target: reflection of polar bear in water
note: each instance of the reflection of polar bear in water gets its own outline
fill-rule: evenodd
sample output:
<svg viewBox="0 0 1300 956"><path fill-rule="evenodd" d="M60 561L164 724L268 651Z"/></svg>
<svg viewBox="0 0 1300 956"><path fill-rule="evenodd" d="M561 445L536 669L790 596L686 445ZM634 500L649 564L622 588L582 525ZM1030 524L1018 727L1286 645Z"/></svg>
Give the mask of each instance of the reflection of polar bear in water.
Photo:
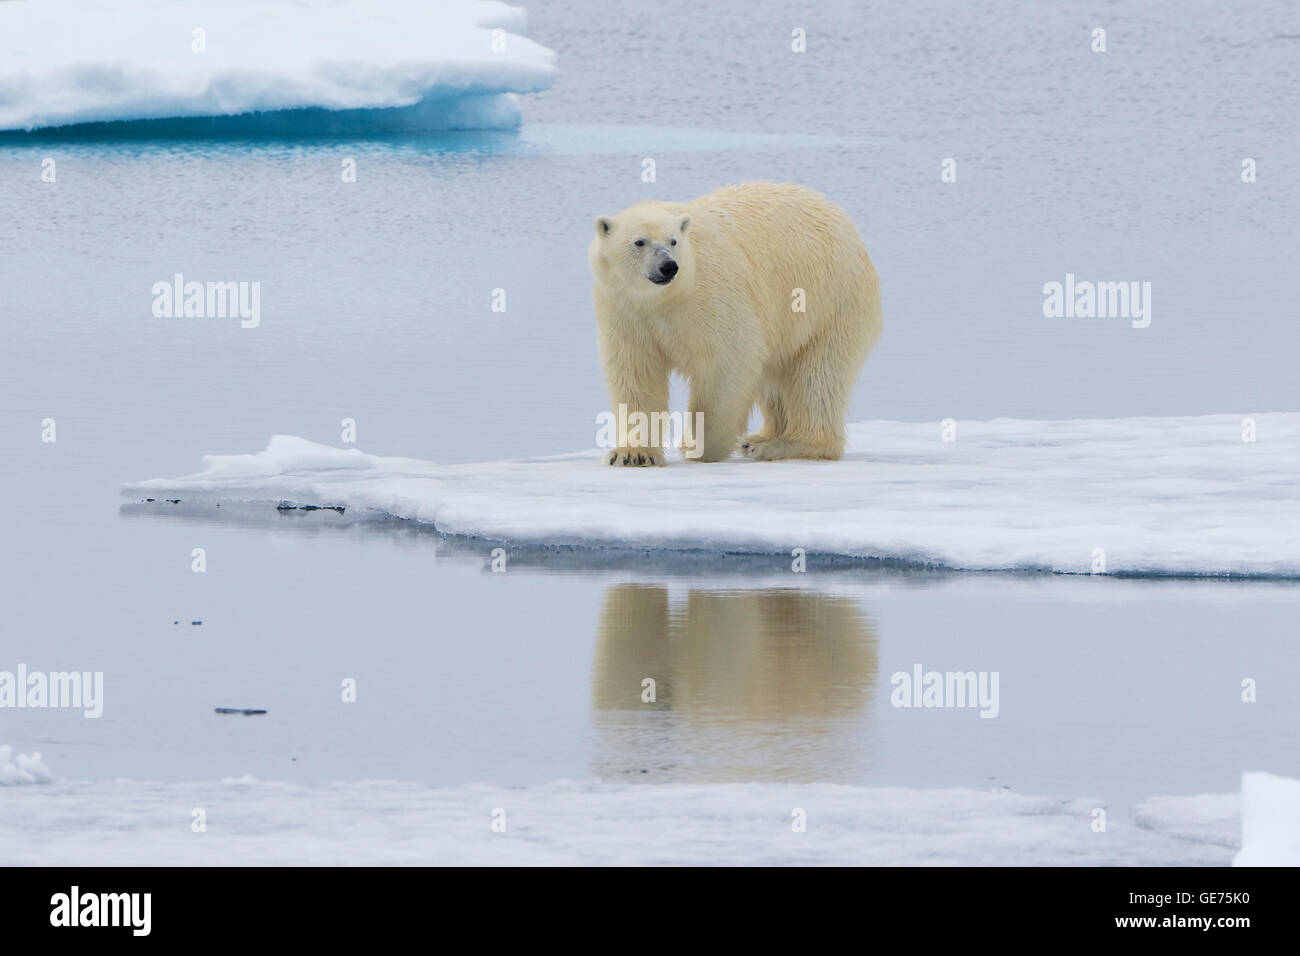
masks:
<svg viewBox="0 0 1300 956"><path fill-rule="evenodd" d="M660 708L690 714L759 720L809 716L838 716L857 710L873 697L877 671L877 643L874 629L848 598L795 589L717 591L692 589L680 607L670 607L667 588L620 584L608 588L600 622L593 692L599 709ZM642 680L648 676L656 681L656 703L642 703Z"/></svg>
<svg viewBox="0 0 1300 956"><path fill-rule="evenodd" d="M863 782L874 751L868 722L877 679L878 648L875 630L851 599L809 591L789 589L719 591L691 590L683 601L671 601L664 587L620 585L608 587L600 620L592 682L597 735L593 771L599 778L689 781L776 780ZM655 702L642 702L644 678L655 680Z"/></svg>
<svg viewBox="0 0 1300 956"><path fill-rule="evenodd" d="M797 458L839 459L843 453L845 420L854 383L882 327L879 279L850 217L817 192L791 184L748 183L730 186L685 203L647 202L596 220L596 236L589 249L601 354L613 406L611 412L651 418L668 413L670 371L678 371L690 381L689 424L702 415L704 435L692 434L704 461L722 461L732 454L756 402L764 415L762 430L741 440L740 451L757 460ZM611 465L664 465L663 450L654 438L633 432L604 459Z"/></svg>

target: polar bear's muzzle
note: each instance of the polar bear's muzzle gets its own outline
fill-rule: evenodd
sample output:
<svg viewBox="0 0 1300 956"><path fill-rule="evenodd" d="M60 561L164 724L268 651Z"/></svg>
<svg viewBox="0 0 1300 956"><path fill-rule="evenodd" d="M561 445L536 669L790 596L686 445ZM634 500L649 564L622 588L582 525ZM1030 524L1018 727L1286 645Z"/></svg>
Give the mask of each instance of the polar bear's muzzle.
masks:
<svg viewBox="0 0 1300 956"><path fill-rule="evenodd" d="M647 276L650 281L658 285L665 285L671 282L678 272L678 263L664 252L657 260L655 269Z"/></svg>

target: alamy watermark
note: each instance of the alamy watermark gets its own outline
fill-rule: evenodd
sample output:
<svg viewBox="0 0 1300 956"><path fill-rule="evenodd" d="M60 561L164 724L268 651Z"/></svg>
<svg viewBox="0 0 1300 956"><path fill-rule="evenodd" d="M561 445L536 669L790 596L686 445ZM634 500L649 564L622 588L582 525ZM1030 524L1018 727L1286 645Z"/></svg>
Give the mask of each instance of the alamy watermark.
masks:
<svg viewBox="0 0 1300 956"><path fill-rule="evenodd" d="M974 671L960 672L924 671L921 664L916 663L911 672L898 671L891 675L892 692L890 698L891 705L896 708L944 708L948 709L979 708L981 718L995 718L999 712L999 672Z"/></svg>
<svg viewBox="0 0 1300 956"><path fill-rule="evenodd" d="M117 893L82 892L78 885L72 885L68 893L56 893L50 899L51 910L49 921L52 927L118 927L131 929L133 935L138 937L150 935L152 894L147 892Z"/></svg>
<svg viewBox="0 0 1300 956"><path fill-rule="evenodd" d="M19 664L16 672L0 671L0 708L59 708L82 709L84 718L97 719L103 714L103 672L54 672L28 671L25 664Z"/></svg>
<svg viewBox="0 0 1300 956"><path fill-rule="evenodd" d="M176 273L171 281L160 281L153 284L152 314L159 318L214 318L239 317L241 328L255 328L260 325L260 281L186 281L182 273Z"/></svg>
<svg viewBox="0 0 1300 956"><path fill-rule="evenodd" d="M1052 281L1045 284L1042 290L1044 296L1043 315L1050 318L1113 318L1130 319L1132 327L1142 329L1151 325L1151 295L1152 283L1148 281L1097 282L1076 280L1075 273L1067 273L1064 283Z"/></svg>
<svg viewBox="0 0 1300 956"><path fill-rule="evenodd" d="M596 441L598 447L607 449L620 448L680 448L684 458L694 459L703 455L704 412L695 412L693 417L688 413L661 411L649 413L638 411L629 412L626 404L619 404L617 414L606 410L596 416L597 432Z"/></svg>

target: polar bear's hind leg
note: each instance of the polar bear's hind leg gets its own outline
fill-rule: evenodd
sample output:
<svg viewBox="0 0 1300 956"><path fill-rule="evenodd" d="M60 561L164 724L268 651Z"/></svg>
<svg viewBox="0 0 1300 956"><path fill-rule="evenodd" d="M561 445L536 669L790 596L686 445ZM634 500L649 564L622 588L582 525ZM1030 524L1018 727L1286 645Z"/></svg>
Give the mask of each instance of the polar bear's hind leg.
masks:
<svg viewBox="0 0 1300 956"><path fill-rule="evenodd" d="M850 347L846 350L846 344L828 337L809 343L789 366L778 386L783 427L769 438L761 432L742 443L742 453L750 458L767 461L794 458L838 460L844 453L844 425L851 395L866 348Z"/></svg>

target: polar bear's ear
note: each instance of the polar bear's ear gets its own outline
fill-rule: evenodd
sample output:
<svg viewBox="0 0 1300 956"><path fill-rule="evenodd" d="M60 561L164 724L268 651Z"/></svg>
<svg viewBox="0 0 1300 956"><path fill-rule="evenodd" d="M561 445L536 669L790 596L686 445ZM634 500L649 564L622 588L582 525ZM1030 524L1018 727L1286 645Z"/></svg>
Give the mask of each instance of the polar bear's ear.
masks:
<svg viewBox="0 0 1300 956"><path fill-rule="evenodd" d="M687 232L692 222L692 217L689 215L683 215L680 221L680 231L683 233Z"/></svg>
<svg viewBox="0 0 1300 956"><path fill-rule="evenodd" d="M595 219L595 228L597 236L603 238L607 236L611 233L613 226L613 222L611 218L603 216Z"/></svg>

